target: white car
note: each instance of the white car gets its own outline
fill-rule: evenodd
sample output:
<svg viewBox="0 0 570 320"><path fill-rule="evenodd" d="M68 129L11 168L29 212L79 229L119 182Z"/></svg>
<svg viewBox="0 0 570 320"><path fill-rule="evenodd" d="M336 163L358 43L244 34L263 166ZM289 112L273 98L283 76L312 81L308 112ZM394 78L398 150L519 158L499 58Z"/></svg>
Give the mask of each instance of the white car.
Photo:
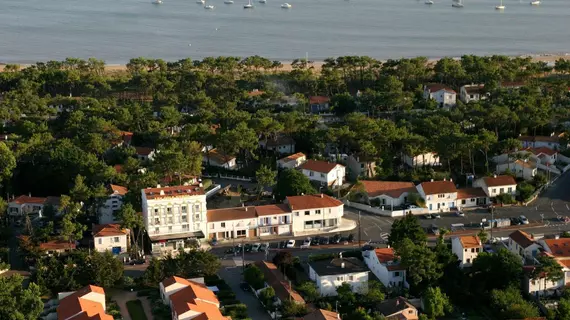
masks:
<svg viewBox="0 0 570 320"><path fill-rule="evenodd" d="M288 242L287 240L286 248L294 248L295 246L295 240L289 240Z"/></svg>
<svg viewBox="0 0 570 320"><path fill-rule="evenodd" d="M523 215L522 214L519 218L519 220L522 222L520 223L527 225L525 224L529 224L529 222L527 218Z"/></svg>
<svg viewBox="0 0 570 320"><path fill-rule="evenodd" d="M260 243L257 243L253 244L251 251L252 252L258 252L260 249L261 245Z"/></svg>
<svg viewBox="0 0 570 320"><path fill-rule="evenodd" d="M303 245L302 243L301 248L306 248L310 247L311 243L311 239L312 238L308 237L303 241Z"/></svg>

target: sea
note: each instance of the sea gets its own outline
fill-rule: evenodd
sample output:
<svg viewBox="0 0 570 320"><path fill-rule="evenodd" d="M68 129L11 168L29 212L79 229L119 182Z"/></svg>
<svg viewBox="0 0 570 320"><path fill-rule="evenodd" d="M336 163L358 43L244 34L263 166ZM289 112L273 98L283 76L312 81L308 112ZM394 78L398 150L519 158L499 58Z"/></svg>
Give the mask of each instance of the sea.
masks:
<svg viewBox="0 0 570 320"><path fill-rule="evenodd" d="M426 5L423 0L269 0L264 4L253 0L254 9L243 9L248 0L234 0L235 4L224 4L223 0L206 0L216 9L208 10L194 0L164 0L159 6L148 0L0 0L0 63L28 63L72 57L85 58L94 57L104 60L109 64L123 64L135 57L161 58L169 61L187 58L198 59L208 56L242 56L259 55L274 60L288 61L306 57L315 61L342 55L365 55L380 59L423 56L434 58L467 54L486 55L493 54L520 55L541 53L564 54L570 51L570 0L543 0L540 6L531 6L528 0L502 0L506 7L503 12L494 10L501 0L463 0L464 8L453 8L451 0L434 0L434 5ZM281 4L286 1L293 6L289 9L282 9Z"/></svg>

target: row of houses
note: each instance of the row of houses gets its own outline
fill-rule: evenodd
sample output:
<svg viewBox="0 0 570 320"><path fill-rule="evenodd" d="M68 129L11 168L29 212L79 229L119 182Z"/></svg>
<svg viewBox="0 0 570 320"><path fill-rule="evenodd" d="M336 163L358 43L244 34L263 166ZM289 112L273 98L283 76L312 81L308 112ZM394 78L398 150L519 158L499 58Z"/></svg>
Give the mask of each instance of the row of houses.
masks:
<svg viewBox="0 0 570 320"><path fill-rule="evenodd" d="M443 84L428 84L424 86L423 95L425 100L435 100L441 108L449 108L454 107L457 103L457 92L451 88ZM472 84L468 85L460 86L459 98L463 103L475 102L488 99L489 94L486 92L484 84ZM501 82L501 88L510 89L517 89L525 85L521 82Z"/></svg>

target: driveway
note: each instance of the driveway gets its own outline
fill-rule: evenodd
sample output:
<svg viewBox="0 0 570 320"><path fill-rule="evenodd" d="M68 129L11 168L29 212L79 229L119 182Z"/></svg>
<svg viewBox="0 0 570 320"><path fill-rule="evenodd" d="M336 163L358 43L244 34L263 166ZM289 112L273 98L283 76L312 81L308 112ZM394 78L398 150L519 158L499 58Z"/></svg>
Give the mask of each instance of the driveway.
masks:
<svg viewBox="0 0 570 320"><path fill-rule="evenodd" d="M130 315L126 306L127 301L141 299L142 305L148 320L154 320L151 307L149 302L146 297L137 297L137 292L124 291L120 290L109 290L108 294L111 296L112 300L116 301L121 311L121 316L122 314L124 320L139 320L137 319L131 319Z"/></svg>
<svg viewBox="0 0 570 320"><path fill-rule="evenodd" d="M242 280L242 266L237 266L233 259L233 256L230 256L226 259L222 260L222 267L218 273L221 278L226 281L226 282L235 294L237 299L247 306L247 310L249 318L257 320L270 320L271 318L264 308L262 306L253 293L242 291L239 285ZM250 263L252 261L246 261L246 263Z"/></svg>

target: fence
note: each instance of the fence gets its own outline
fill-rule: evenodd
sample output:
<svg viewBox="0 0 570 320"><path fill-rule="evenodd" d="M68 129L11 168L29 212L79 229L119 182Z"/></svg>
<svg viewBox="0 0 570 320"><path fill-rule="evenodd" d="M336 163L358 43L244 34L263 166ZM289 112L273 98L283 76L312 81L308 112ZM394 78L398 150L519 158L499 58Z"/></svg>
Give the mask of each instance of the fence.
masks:
<svg viewBox="0 0 570 320"><path fill-rule="evenodd" d="M343 200L343 203L348 206L357 209L367 212L390 217L399 217L403 216L407 213L415 214L423 214L428 212L425 208L418 208L402 210L396 210L392 211L383 209L383 207L377 207L373 207L369 205L353 202L347 200ZM384 208L389 208L386 205Z"/></svg>
<svg viewBox="0 0 570 320"><path fill-rule="evenodd" d="M218 178L222 179L235 180L251 182L254 180L252 177L242 176L219 173L213 174L211 175L206 173L201 175L204 177L211 178Z"/></svg>

